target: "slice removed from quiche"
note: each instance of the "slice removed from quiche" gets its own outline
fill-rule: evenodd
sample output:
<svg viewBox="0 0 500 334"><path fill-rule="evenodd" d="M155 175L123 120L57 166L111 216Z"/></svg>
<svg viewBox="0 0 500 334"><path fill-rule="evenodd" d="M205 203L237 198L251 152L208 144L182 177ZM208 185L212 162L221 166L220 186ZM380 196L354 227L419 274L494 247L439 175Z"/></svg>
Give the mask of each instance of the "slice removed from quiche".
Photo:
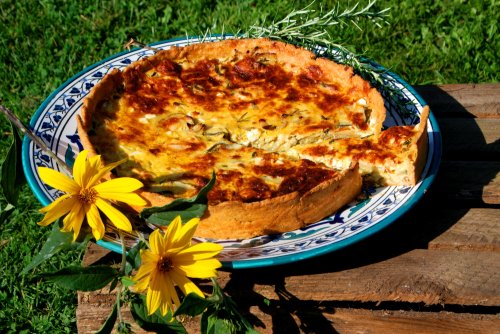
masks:
<svg viewBox="0 0 500 334"><path fill-rule="evenodd" d="M379 186L414 185L419 181L421 173L426 162L427 154L428 140L426 128L429 112L429 108L425 105L420 116L420 123L416 125L393 126L386 129L379 134L365 138L347 138L335 140L325 143L320 143L297 145L286 151L287 155L293 158L308 159L337 170L343 170L355 163L359 163L359 167L365 182Z"/></svg>

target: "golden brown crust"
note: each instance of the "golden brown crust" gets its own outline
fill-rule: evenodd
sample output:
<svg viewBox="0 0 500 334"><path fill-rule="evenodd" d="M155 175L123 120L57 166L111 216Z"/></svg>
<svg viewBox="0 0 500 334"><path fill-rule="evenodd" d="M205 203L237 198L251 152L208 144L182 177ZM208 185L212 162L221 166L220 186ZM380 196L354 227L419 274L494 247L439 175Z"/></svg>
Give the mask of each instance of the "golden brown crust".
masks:
<svg viewBox="0 0 500 334"><path fill-rule="evenodd" d="M90 140L88 132L91 131L93 114L96 109L98 104L108 99L118 87L122 86L123 80L122 73L118 69L114 69L109 73L100 81L92 89L84 100L80 111L80 115L77 115L77 128L81 142L84 148L90 151L91 154L96 154L95 148Z"/></svg>
<svg viewBox="0 0 500 334"><path fill-rule="evenodd" d="M275 234L302 228L321 219L338 210L355 199L361 190L362 181L357 164L337 176L324 182L302 195L297 192L257 202L247 203L236 201L225 202L214 206L209 206L198 227L196 235L200 237L215 239L243 239L261 235ZM151 202L153 206L161 206L169 203L172 199L152 193L140 193Z"/></svg>
<svg viewBox="0 0 500 334"><path fill-rule="evenodd" d="M420 179L422 172L427 160L428 146L428 141L427 124L430 110L428 106L425 106L422 110L420 117L420 122L417 127L418 131L416 146L415 148L417 156L412 164L414 167L412 171L412 177L410 181L410 185L415 185Z"/></svg>

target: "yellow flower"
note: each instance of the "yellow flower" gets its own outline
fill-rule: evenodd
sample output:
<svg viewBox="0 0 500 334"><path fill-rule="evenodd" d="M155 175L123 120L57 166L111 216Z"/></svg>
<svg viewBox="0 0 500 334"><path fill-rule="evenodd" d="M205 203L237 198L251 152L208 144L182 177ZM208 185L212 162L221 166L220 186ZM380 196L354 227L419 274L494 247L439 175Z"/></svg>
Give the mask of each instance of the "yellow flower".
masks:
<svg viewBox="0 0 500 334"><path fill-rule="evenodd" d="M186 295L193 292L204 298L203 292L187 277L196 278L209 278L217 276L217 270L222 264L214 257L222 250L223 246L213 243L204 242L191 245L191 240L199 222L198 218L192 219L183 225L179 216L171 222L163 235L159 228L150 234L149 241L150 250L141 250L141 265L137 273L132 279L136 282L134 288L135 292L142 292L147 289L146 303L150 315L160 308L161 314L164 315L170 310L174 311L180 304L179 297L175 289L176 285Z"/></svg>
<svg viewBox="0 0 500 334"><path fill-rule="evenodd" d="M101 179L113 169L124 161L118 162L103 166L98 155L87 159L88 151L84 150L76 157L73 169L73 179L61 173L49 168L43 167L38 168L39 174L44 183L66 193L39 211L45 214L43 220L37 224L47 226L64 215L62 231L67 232L73 231L75 240L77 238L85 217L96 240L100 240L103 236L105 231L104 225L99 212L100 209L117 228L127 231L131 231L132 227L128 218L116 208L111 205L110 201L118 201L133 205L143 206L148 203L133 191L144 186L141 182L133 178L123 177L101 182Z"/></svg>

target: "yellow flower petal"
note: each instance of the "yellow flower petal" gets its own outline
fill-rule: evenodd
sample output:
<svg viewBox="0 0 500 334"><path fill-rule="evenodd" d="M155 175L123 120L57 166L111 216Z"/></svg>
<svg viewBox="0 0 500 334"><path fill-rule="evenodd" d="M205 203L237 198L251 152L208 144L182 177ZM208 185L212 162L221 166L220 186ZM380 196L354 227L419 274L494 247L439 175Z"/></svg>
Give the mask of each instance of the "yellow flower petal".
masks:
<svg viewBox="0 0 500 334"><path fill-rule="evenodd" d="M73 240L76 240L79 234L85 215L85 211L83 206L74 206L68 214L63 220L63 226L62 230L66 232L73 231Z"/></svg>
<svg viewBox="0 0 500 334"><path fill-rule="evenodd" d="M87 159L88 165L87 167L91 169L92 169L93 173L94 174L98 172L103 166L100 155L95 155Z"/></svg>
<svg viewBox="0 0 500 334"><path fill-rule="evenodd" d="M177 235L178 231L182 230L181 229L182 222L180 216L177 216L177 217L173 219L171 223L169 224L165 233L166 239L165 245L165 249L169 249L173 248L172 245L175 240L179 238Z"/></svg>
<svg viewBox="0 0 500 334"><path fill-rule="evenodd" d="M152 252L152 251L145 249L140 250L141 262L142 263L141 267L142 269L143 265L148 265L146 266L152 265L156 266L157 263L160 259L160 255Z"/></svg>
<svg viewBox="0 0 500 334"><path fill-rule="evenodd" d="M133 193L101 193L100 191L99 195L101 198L116 201L125 203L130 205L141 206L145 206L149 203L146 201L141 197L137 194Z"/></svg>
<svg viewBox="0 0 500 334"><path fill-rule="evenodd" d="M161 301L160 291L153 290L149 287L146 298L146 303L148 311L148 315L154 314L156 310L160 307Z"/></svg>
<svg viewBox="0 0 500 334"><path fill-rule="evenodd" d="M120 177L122 178L117 178L106 181L94 186L94 189L100 193L115 193L132 192L139 189L143 186L143 183L136 179L127 177Z"/></svg>
<svg viewBox="0 0 500 334"><path fill-rule="evenodd" d="M110 220L116 227L125 231L132 231L132 227L130 221L126 216L103 199L97 198L95 204Z"/></svg>
<svg viewBox="0 0 500 334"><path fill-rule="evenodd" d="M104 236L105 230L105 228L96 205L91 205L90 206L86 214L87 220L88 223L92 230L92 233L96 241L100 240Z"/></svg>
<svg viewBox="0 0 500 334"><path fill-rule="evenodd" d="M159 258L159 255L155 254L148 250L141 250L141 265L138 270L136 274L131 279L136 282L134 285L134 290L141 292L145 290L149 287L151 272L156 269Z"/></svg>
<svg viewBox="0 0 500 334"><path fill-rule="evenodd" d="M81 187L86 187L86 184L87 186L89 180L85 178L88 176L87 160L88 152L87 150L82 150L77 156L74 163L73 168L73 178L76 183Z"/></svg>
<svg viewBox="0 0 500 334"><path fill-rule="evenodd" d="M181 305L176 291L172 281L169 276L164 276L162 279L163 283L162 285L162 289L160 290L162 303L160 309L163 316L167 314L169 310L174 311L174 305Z"/></svg>
<svg viewBox="0 0 500 334"><path fill-rule="evenodd" d="M67 194L60 197L45 207L39 210L42 214L43 213L47 212L42 220L38 224L42 226L46 226L50 224L61 217L67 214L75 204L75 200L69 195Z"/></svg>
<svg viewBox="0 0 500 334"><path fill-rule="evenodd" d="M177 292L175 289L175 283L174 283L169 275L166 275L165 279L163 280L165 284L161 287L164 289L162 298L168 302L166 303L168 307L163 310L165 315L168 311L168 309L172 309L174 312L174 305L176 308L180 306L180 300L178 296Z"/></svg>
<svg viewBox="0 0 500 334"><path fill-rule="evenodd" d="M184 258L186 259L201 260L214 257L214 256L218 255L223 248L224 247L216 243L202 242L204 243L199 243L191 246L187 248L180 250L176 255L176 261Z"/></svg>
<svg viewBox="0 0 500 334"><path fill-rule="evenodd" d="M149 246L151 250L153 253L161 255L165 253L165 240L164 236L162 236L160 229L157 229L151 233L149 237Z"/></svg>
<svg viewBox="0 0 500 334"><path fill-rule="evenodd" d="M39 175L43 182L52 187L60 190L66 193L71 194L77 194L80 190L80 186L74 181L66 175L49 168L43 167L38 167L38 171Z"/></svg>
<svg viewBox="0 0 500 334"><path fill-rule="evenodd" d="M176 268L183 272L185 276L193 278L207 278L216 277L217 275L216 269L221 267L220 261L213 259L205 259L207 260L202 260L194 262L191 264L179 264Z"/></svg>
<svg viewBox="0 0 500 334"><path fill-rule="evenodd" d="M127 160L125 159L124 159L114 163L112 163L102 167L89 181L87 185L89 186L87 187L91 187L93 186L105 176L113 169Z"/></svg>
<svg viewBox="0 0 500 334"><path fill-rule="evenodd" d="M135 283L133 286L133 291L138 292L140 292L139 293L144 291L148 288L149 284L149 275L139 280L138 280L134 278L136 277L132 278L135 282Z"/></svg>
<svg viewBox="0 0 500 334"><path fill-rule="evenodd" d="M186 223L182 226L178 234L177 232L176 238L173 242L171 246L173 248L182 248L190 244L195 232L200 220L199 218L193 218Z"/></svg>
<svg viewBox="0 0 500 334"><path fill-rule="evenodd" d="M183 273L178 271L178 270L173 269L169 274L170 274L172 278L179 287L183 293L185 295L189 295L188 294L193 292L197 294L199 296L204 298L204 294L202 292L193 282L183 275Z"/></svg>
<svg viewBox="0 0 500 334"><path fill-rule="evenodd" d="M152 271L151 267L141 263L141 265L139 269L135 275L131 278L136 282L146 280L149 285L149 278Z"/></svg>

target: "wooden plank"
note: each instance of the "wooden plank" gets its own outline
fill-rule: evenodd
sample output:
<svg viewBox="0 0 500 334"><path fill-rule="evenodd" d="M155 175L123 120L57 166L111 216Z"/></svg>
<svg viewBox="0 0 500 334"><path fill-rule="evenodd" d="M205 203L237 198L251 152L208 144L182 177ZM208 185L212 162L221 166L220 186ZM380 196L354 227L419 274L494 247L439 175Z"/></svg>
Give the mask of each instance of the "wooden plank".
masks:
<svg viewBox="0 0 500 334"><path fill-rule="evenodd" d="M82 334L91 333L96 333L104 323L111 311L115 301L116 296L114 293L110 293L104 292L78 292L79 303L76 310L77 326L77 331ZM139 327L135 322L129 308L125 306L122 309L122 320L131 324L132 326L133 333L138 334L148 334L153 332L146 331ZM200 318L189 318L184 321L184 325L188 333L199 333L200 322ZM112 333L117 333L114 329Z"/></svg>
<svg viewBox="0 0 500 334"><path fill-rule="evenodd" d="M336 333L345 334L370 333L374 334L379 333L383 334L390 333L408 333L419 334L430 333L437 334L442 333L473 334L486 333L491 334L500 333L500 317L494 314L490 315L463 313L456 313L443 311L437 312L430 312L423 310L423 312L396 310L371 310L360 308L352 308L330 307L327 303L303 305L296 305L285 302L277 303L272 302L270 307L265 308L255 306L250 308L251 316L257 317L260 322L255 321L255 328L260 334L283 333Z"/></svg>
<svg viewBox="0 0 500 334"><path fill-rule="evenodd" d="M359 309L335 309L333 314L327 314L325 317L332 322L334 328L340 333L357 333L369 331L369 333L411 333L415 334L420 333L446 334L451 333L468 333L473 334L486 333L491 334L500 333L500 317L497 315L460 314L449 312L434 312L394 311L380 310L374 311Z"/></svg>
<svg viewBox="0 0 500 334"><path fill-rule="evenodd" d="M496 83L487 83L483 84L452 84L436 86L431 85L414 87L416 90L430 106L433 113L439 116L444 116L448 117L452 116L465 117L492 118L496 118L500 117L500 84Z"/></svg>
<svg viewBox="0 0 500 334"><path fill-rule="evenodd" d="M255 292L269 299L277 299L276 290L279 286L299 300L324 301L328 300L370 302L382 302L386 301L431 304L447 304L500 306L500 257L499 253L416 249L404 254L362 266L355 264L352 268L336 271L338 254L334 253L310 260L303 266L293 264L276 268L245 270L234 272L227 283L236 294L251 294ZM227 276L221 275L221 279L226 280Z"/></svg>
<svg viewBox="0 0 500 334"><path fill-rule="evenodd" d="M383 314L376 311L354 315L342 314L338 309L330 310L337 307L340 301L370 303L396 302L392 309L412 303L439 304L458 304L470 309L477 305L498 307L500 303L500 267L500 253L436 250L414 250L406 254L361 266L355 262L350 269L336 270L339 253L333 253L319 258L280 267L225 272L221 270L219 282L236 301L243 312L250 311L249 317L261 333L271 333L270 329L277 325L284 329L284 320L293 318L295 326L303 330L323 319L323 326L328 322L340 333L349 333L350 328L402 329L425 330L434 327L440 329L460 327L469 328L463 324L469 321L479 329L488 328L492 320L491 316L482 314L466 316L448 314L446 319L442 319L443 311L437 317L431 312L418 312L390 317L384 323ZM92 332L98 329L109 313L114 302L114 296L105 289L99 292L78 292L77 325L80 333ZM119 256L94 245L92 252L92 262L99 258L98 252L106 258ZM195 319L185 325L194 333L198 332L199 322ZM308 322L307 317L317 318L314 322ZM127 311L124 319L132 320ZM365 306L373 308L373 303ZM258 310L265 310L264 315Z"/></svg>
<svg viewBox="0 0 500 334"><path fill-rule="evenodd" d="M483 159L488 160L500 160L500 119L447 118L438 118L438 125L441 131L443 142L443 154L445 159L450 157L457 159L470 160L474 159L479 160Z"/></svg>
<svg viewBox="0 0 500 334"><path fill-rule="evenodd" d="M435 249L487 251L500 252L500 215L498 209L484 209L472 208L461 218L443 233L433 240L428 243L429 249ZM442 210L437 212L433 212L431 219L431 223L438 223L450 217L454 217L450 210Z"/></svg>
<svg viewBox="0 0 500 334"><path fill-rule="evenodd" d="M439 172L432 189L435 197L443 204L447 203L456 206L456 201L466 201L483 202L487 204L500 204L500 161L450 161L444 160L441 164Z"/></svg>
<svg viewBox="0 0 500 334"><path fill-rule="evenodd" d="M293 296L282 296L277 300L269 300L265 303L260 299L245 300L238 304L244 315L252 324L257 331L262 334L281 333L357 333L369 331L371 333L485 333L499 333L500 323L500 318L498 314L490 314L458 313L446 311L432 311L425 308L421 311L407 310L399 310L378 308L371 310L372 305L359 305L355 308L343 306L336 302L321 301L315 302L295 300ZM105 304L93 303L86 304L82 302L77 309L78 333L93 333L98 330L111 310L114 299L114 295L105 294L104 298L109 301ZM199 318L191 318L183 321L188 333L200 333ZM142 334L153 333L142 330L135 324L129 311L125 311L122 318L131 324L135 334Z"/></svg>
<svg viewBox="0 0 500 334"><path fill-rule="evenodd" d="M425 196L419 203L405 215L379 233L373 235L347 250L341 252L352 257L364 256L365 260L373 262L415 249L433 249L486 252L500 252L500 215L498 209L488 208L455 208L451 205L443 207L435 197ZM375 251L366 253L366 249Z"/></svg>

